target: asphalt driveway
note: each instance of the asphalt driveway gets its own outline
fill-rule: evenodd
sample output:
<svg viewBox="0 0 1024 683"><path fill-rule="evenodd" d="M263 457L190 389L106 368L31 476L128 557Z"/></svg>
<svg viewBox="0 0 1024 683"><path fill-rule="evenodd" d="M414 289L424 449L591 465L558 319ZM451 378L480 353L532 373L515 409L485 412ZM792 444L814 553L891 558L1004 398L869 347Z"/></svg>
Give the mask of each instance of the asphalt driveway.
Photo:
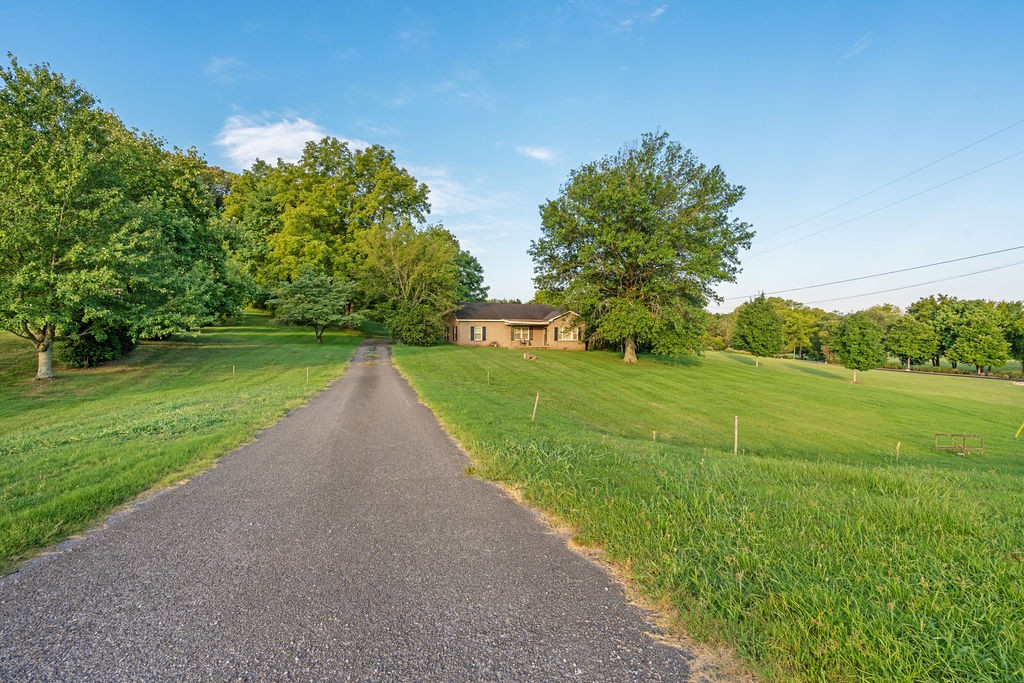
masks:
<svg viewBox="0 0 1024 683"><path fill-rule="evenodd" d="M27 564L0 582L0 680L431 681L628 681L687 680L690 655L650 638L652 629L603 571L572 551L533 514L493 486L464 474L468 461L389 363L389 347L380 341L362 345L348 371L322 394L191 482L149 498L89 534Z"/></svg>

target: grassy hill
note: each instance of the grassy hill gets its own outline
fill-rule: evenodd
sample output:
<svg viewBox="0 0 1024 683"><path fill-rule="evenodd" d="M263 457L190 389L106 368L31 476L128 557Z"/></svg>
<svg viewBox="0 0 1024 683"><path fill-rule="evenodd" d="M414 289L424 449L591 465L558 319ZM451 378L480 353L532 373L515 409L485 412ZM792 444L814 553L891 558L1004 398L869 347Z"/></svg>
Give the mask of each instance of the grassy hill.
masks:
<svg viewBox="0 0 1024 683"><path fill-rule="evenodd" d="M397 349L397 361L424 399L478 460L481 476L514 484L530 501L570 523L581 543L600 545L652 598L675 605L682 627L697 639L728 641L756 669L776 680L1021 680L1024 676L1024 441L1012 440L1024 417L1024 387L1006 381L874 371L858 373L859 385L843 367L770 359L755 369L752 357L714 352L699 360L663 361L647 358L637 367L624 366L614 354L539 352L537 362L524 362L516 351L448 347ZM965 432L984 435L985 454L961 457L933 450L936 432ZM734 415L740 418L740 454L732 455ZM540 396L536 422L530 420L537 392Z"/></svg>
<svg viewBox="0 0 1024 683"><path fill-rule="evenodd" d="M144 343L127 358L93 370L58 370L56 382L33 382L36 358L31 344L0 331L0 572L34 549L47 546L90 525L118 506L154 486L174 482L208 467L216 457L241 444L338 377L361 338L354 334L328 333L320 346L310 331L269 326L266 316L247 315L243 325L205 330L199 337Z"/></svg>

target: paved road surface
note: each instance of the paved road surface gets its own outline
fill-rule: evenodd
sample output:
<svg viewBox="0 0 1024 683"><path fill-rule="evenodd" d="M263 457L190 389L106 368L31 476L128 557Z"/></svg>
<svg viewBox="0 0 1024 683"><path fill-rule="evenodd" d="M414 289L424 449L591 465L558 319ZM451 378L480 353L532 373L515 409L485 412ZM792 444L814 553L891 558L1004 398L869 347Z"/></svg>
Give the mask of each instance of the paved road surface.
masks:
<svg viewBox="0 0 1024 683"><path fill-rule="evenodd" d="M491 485L463 474L467 461L391 365L385 343L363 344L347 373L322 394L203 475L178 488L166 491L109 520L105 527L33 561L0 581L0 680L433 681L619 681L686 680L689 655L650 639L650 628L602 571L572 552L532 514Z"/></svg>

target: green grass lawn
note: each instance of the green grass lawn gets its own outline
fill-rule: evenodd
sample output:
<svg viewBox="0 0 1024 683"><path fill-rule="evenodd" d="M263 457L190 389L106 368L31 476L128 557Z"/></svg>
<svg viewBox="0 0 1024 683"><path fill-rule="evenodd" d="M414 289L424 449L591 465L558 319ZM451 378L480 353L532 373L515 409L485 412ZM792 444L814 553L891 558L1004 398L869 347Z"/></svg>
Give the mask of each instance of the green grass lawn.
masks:
<svg viewBox="0 0 1024 683"><path fill-rule="evenodd" d="M247 315L242 325L204 330L200 336L144 343L127 358L93 370L58 370L56 382L34 382L36 357L31 344L0 331L0 573L27 554L86 528L120 505L152 487L177 481L209 466L218 456L248 440L256 431L275 422L290 409L300 405L341 374L361 336L328 331L323 345L317 344L312 331L269 326L267 316Z"/></svg>
<svg viewBox="0 0 1024 683"><path fill-rule="evenodd" d="M627 570L649 597L677 608L680 626L696 639L730 643L753 668L772 680L847 681L1007 681L1024 679L1024 439L1012 440L1024 417L1024 387L1005 381L878 371L858 373L858 385L842 367L775 359L762 360L760 369L749 356L713 352L698 360L663 361L645 357L638 367L624 366L614 354L537 351L537 361L523 362L520 352L447 346L425 349L398 347L395 354L400 367L450 430L478 458L480 475L518 487L530 501L576 528L578 542L602 546L611 560ZM963 458L933 450L935 432L965 432L984 435L985 454ZM739 416L740 455L733 455L733 416ZM536 422L529 421L537 391L540 399Z"/></svg>

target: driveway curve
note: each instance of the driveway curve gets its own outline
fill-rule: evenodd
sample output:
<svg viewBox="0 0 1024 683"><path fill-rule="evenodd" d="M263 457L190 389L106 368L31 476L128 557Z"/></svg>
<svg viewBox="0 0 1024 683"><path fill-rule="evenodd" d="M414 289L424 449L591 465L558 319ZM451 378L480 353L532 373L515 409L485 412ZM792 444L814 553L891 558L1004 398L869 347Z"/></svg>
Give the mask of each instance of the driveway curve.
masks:
<svg viewBox="0 0 1024 683"><path fill-rule="evenodd" d="M494 486L466 475L467 459L391 365L388 343L375 339L361 345L345 374L318 396L196 479L154 496L113 517L100 528L26 564L0 581L0 680L419 681L647 681L688 679L690 654L652 639L652 628L601 569L567 548L564 539Z"/></svg>

